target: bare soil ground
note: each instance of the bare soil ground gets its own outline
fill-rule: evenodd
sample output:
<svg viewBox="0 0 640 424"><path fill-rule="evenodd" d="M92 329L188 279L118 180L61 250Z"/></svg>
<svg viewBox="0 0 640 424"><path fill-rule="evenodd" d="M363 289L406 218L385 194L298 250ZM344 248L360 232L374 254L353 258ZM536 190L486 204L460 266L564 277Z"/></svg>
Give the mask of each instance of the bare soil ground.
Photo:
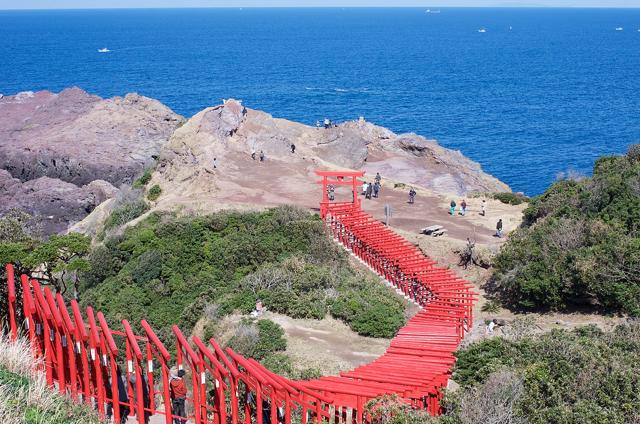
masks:
<svg viewBox="0 0 640 424"><path fill-rule="evenodd" d="M285 330L288 342L286 353L298 369L313 368L320 370L324 375L336 375L341 371L349 370L369 362L383 354L389 345L391 340L365 337L358 335L342 322L330 317L318 320L295 319L282 315L268 312L263 316L281 325Z"/></svg>

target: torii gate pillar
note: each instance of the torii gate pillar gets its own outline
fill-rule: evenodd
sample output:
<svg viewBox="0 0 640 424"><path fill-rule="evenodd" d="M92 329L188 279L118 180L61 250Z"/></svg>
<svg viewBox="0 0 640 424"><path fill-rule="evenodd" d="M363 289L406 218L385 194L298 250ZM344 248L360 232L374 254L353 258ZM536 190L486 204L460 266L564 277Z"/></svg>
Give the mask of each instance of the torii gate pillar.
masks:
<svg viewBox="0 0 640 424"><path fill-rule="evenodd" d="M343 207L349 205L355 209L359 210L361 206L361 202L358 195L358 187L360 183L357 178L364 176L365 172L363 171L326 171L316 170L315 173L323 179L316 182L323 185L322 200L320 203L320 217L324 220L331 207L335 206L339 206ZM329 200L328 192L328 188L330 185L339 186L351 186L352 196L351 202L338 202Z"/></svg>

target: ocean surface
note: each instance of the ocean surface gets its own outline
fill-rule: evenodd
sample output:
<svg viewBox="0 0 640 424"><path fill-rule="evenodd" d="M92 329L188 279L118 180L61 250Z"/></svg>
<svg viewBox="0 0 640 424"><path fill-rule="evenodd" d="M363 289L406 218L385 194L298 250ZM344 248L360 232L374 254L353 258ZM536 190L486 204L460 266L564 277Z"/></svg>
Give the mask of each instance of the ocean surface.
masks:
<svg viewBox="0 0 640 424"><path fill-rule="evenodd" d="M509 184L513 190L533 195L543 192L562 172L590 173L595 157L625 152L629 144L640 139L640 9L441 9L439 13L425 13L425 9L201 9L57 11L0 11L0 94L43 89L58 91L73 85L105 97L134 91L158 99L185 117L229 97L242 99L246 106L270 112L275 116L312 124L326 116L338 122L361 117L399 132L414 132L437 140L444 146L457 149L482 164L483 169ZM110 53L97 52L106 46Z"/></svg>

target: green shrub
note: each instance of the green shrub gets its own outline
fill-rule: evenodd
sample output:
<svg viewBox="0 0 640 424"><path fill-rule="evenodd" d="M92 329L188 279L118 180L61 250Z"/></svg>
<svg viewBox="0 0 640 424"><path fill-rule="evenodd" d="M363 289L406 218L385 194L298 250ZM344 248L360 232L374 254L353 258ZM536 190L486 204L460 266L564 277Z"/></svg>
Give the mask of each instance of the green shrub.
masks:
<svg viewBox="0 0 640 424"><path fill-rule="evenodd" d="M273 353L266 356L261 362L263 366L273 372L283 376L291 376L293 373L293 369L292 365L291 360L286 354L280 353Z"/></svg>
<svg viewBox="0 0 640 424"><path fill-rule="evenodd" d="M110 229L118 227L140 216L150 209L147 203L142 200L139 200L128 203L126 203L115 209L114 209L109 217L105 222L105 229Z"/></svg>
<svg viewBox="0 0 640 424"><path fill-rule="evenodd" d="M157 185L152 186L147 195L148 200L152 201L156 201L158 199L162 192L162 190L159 185L155 184Z"/></svg>
<svg viewBox="0 0 640 424"><path fill-rule="evenodd" d="M501 416L511 416L510 422L544 423L551 422L576 423L619 423L634 422L640 415L640 323L619 325L612 331L605 332L594 326L581 327L573 331L556 330L540 335L523 337L516 341L499 338L491 338L472 344L458 352L453 377L456 382L462 386L460 390L447 396L447 412L441 422L468 422L463 416L470 411L477 411L474 419L485 420L479 415L489 407L504 406Z"/></svg>
<svg viewBox="0 0 640 424"><path fill-rule="evenodd" d="M245 356L254 358L258 360L262 360L277 352L284 351L287 345L284 335L284 331L280 325L269 320L262 319L255 323L245 319L239 326L232 337L226 345L231 348L236 352Z"/></svg>
<svg viewBox="0 0 640 424"><path fill-rule="evenodd" d="M640 273L634 271L640 268L640 163L625 157L603 157L595 163L593 177L579 180L565 180L555 183L542 195L533 199L524 213L524 225L514 232L495 260L495 271L489 290L509 306L518 309L565 310L578 308L623 313L640 316Z"/></svg>
<svg viewBox="0 0 640 424"><path fill-rule="evenodd" d="M144 172L139 178L135 180L132 186L133 188L138 189L144 188L152 178L153 169L149 168L144 170Z"/></svg>
<svg viewBox="0 0 640 424"><path fill-rule="evenodd" d="M640 162L640 143L636 144L634 144L629 147L627 154L627 158L632 162Z"/></svg>
<svg viewBox="0 0 640 424"><path fill-rule="evenodd" d="M493 313L498 313L500 310L500 304L494 300L489 300L482 306L481 310L484 312Z"/></svg>
<svg viewBox="0 0 640 424"><path fill-rule="evenodd" d="M519 205L528 201L529 199L521 193L503 192L499 193L494 193L493 198L505 204L512 205Z"/></svg>

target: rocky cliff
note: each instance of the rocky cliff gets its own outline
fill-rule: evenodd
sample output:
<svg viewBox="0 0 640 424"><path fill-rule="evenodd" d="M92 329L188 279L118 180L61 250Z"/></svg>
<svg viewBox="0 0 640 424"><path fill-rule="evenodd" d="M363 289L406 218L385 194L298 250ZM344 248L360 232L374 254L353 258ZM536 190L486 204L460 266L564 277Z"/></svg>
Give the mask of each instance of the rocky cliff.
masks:
<svg viewBox="0 0 640 424"><path fill-rule="evenodd" d="M335 169L365 169L370 180L379 171L386 180L412 185L437 193L444 193L460 196L472 191L509 191L508 186L482 171L480 166L458 152L443 148L435 142L414 134L397 134L363 120L348 122L326 129L313 127L273 117L266 113L246 108L238 101L228 100L224 104L202 110L176 131L161 152L158 172L153 180L164 188L159 207L171 208L178 204L206 210L228 207L266 206L283 203L291 203L312 207L317 206L320 194L313 171L318 168ZM265 162L259 161L260 152L265 153ZM295 154L290 151L292 143L296 146ZM251 152L256 152L257 160L251 158Z"/></svg>
<svg viewBox="0 0 640 424"><path fill-rule="evenodd" d="M5 171L0 172L0 213L15 206L48 218L46 226L52 232L66 229L68 223L81 219L103 200L113 195L116 186L129 183L158 157L161 147L184 119L159 102L136 94L106 99L91 95L77 88L71 88L56 94L46 91L21 93L0 98L0 169Z"/></svg>

